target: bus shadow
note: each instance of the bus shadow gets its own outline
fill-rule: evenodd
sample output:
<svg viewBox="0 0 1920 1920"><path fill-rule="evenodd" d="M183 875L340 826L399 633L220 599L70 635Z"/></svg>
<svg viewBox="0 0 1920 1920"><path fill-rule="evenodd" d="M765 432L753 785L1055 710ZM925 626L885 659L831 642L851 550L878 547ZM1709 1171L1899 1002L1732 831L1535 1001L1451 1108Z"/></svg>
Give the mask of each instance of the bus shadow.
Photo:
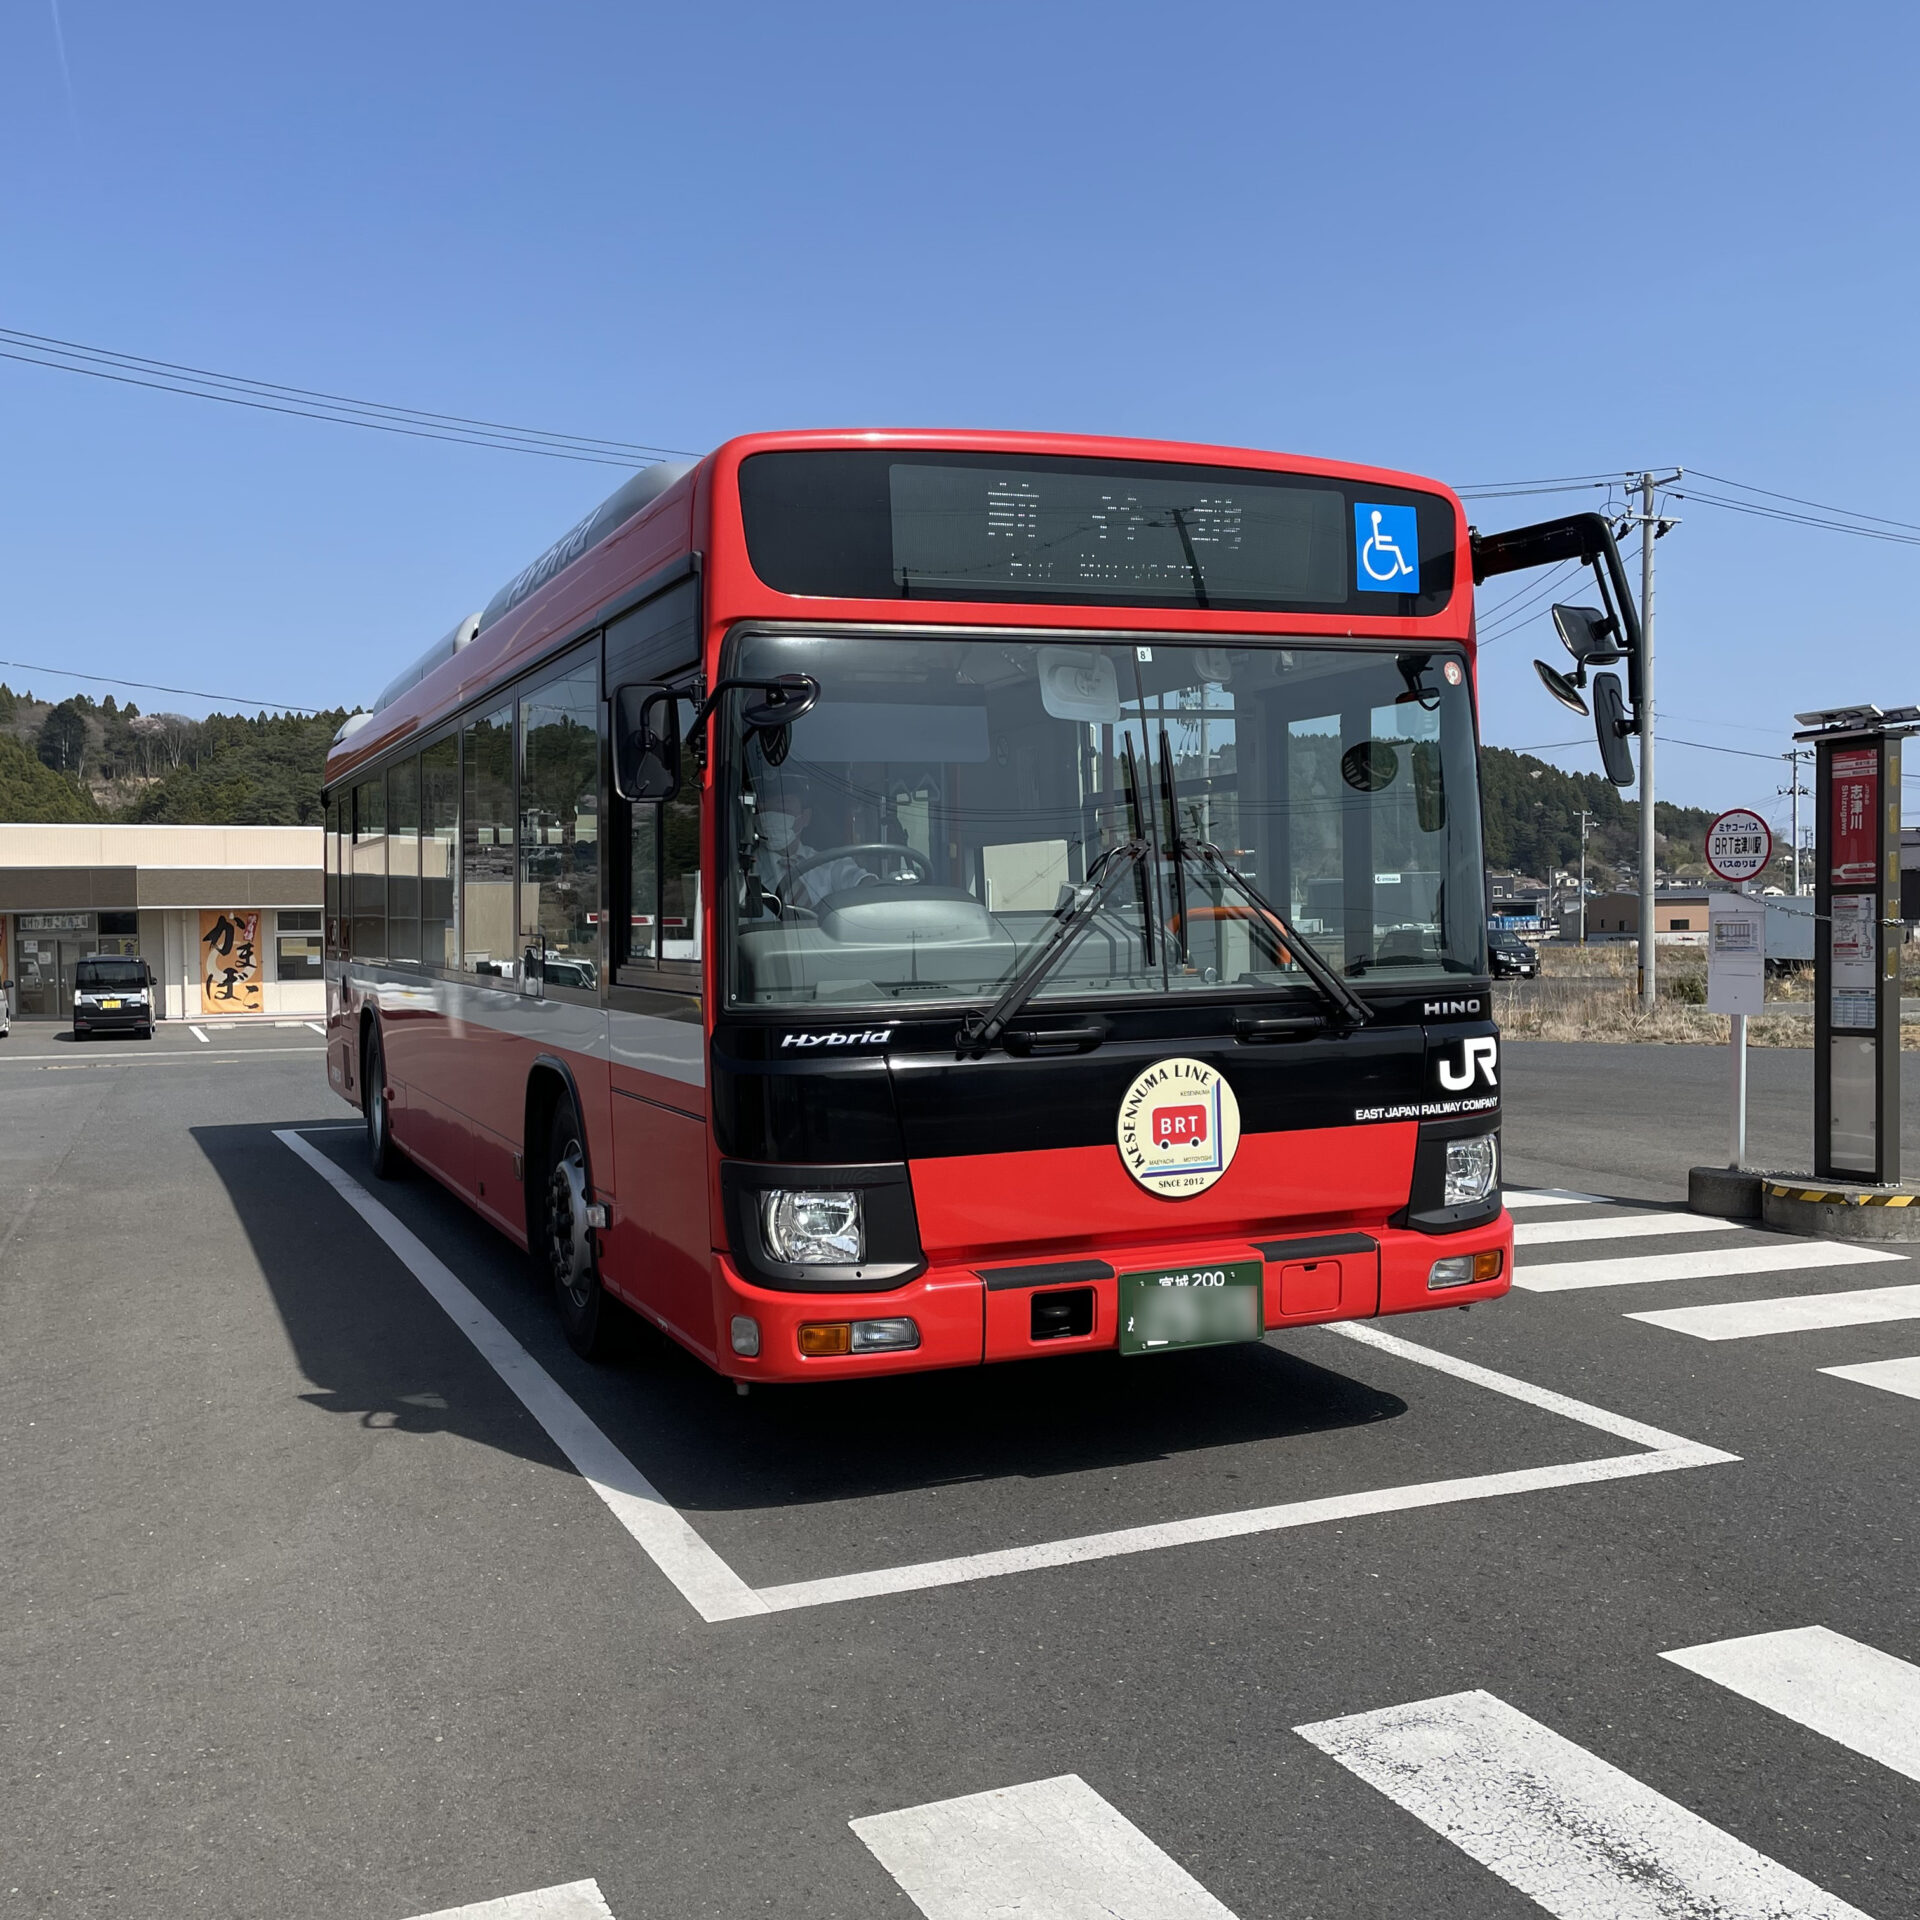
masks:
<svg viewBox="0 0 1920 1920"><path fill-rule="evenodd" d="M973 1482L1050 1479L1376 1424L1405 1414L1406 1402L1271 1345L1238 1345L1136 1359L1093 1353L816 1386L758 1387L746 1401L715 1391L704 1368L665 1341L643 1334L640 1352L622 1367L645 1414L648 1472L676 1504L693 1511L796 1506Z"/></svg>
<svg viewBox="0 0 1920 1920"><path fill-rule="evenodd" d="M431 1299L353 1219L334 1192L295 1158L266 1125L195 1126L192 1136L223 1183L310 1390L298 1396L315 1408L370 1428L412 1435L445 1432L546 1465L555 1464L558 1451Z"/></svg>
<svg viewBox="0 0 1920 1920"><path fill-rule="evenodd" d="M1273 1345L1236 1345L1134 1360L1096 1353L814 1386L759 1387L747 1398L666 1337L624 1314L610 1360L590 1365L570 1352L519 1251L430 1178L418 1173L375 1195L411 1225L674 1506L696 1513L795 1507L965 1483L1053 1478L1377 1424L1405 1414L1407 1403ZM262 1125L194 1128L243 1225L318 1409L401 1434L447 1432L551 1465L557 1450L432 1300L345 1211L339 1198ZM321 1131L312 1143L362 1180L358 1141Z"/></svg>

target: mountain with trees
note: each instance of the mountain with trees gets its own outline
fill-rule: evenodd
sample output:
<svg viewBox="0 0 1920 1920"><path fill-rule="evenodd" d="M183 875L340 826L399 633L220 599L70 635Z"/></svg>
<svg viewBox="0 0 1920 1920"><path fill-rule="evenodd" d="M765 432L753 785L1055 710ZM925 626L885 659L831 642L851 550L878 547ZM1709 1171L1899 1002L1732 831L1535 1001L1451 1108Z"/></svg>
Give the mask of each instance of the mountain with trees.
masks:
<svg viewBox="0 0 1920 1920"><path fill-rule="evenodd" d="M1511 869L1544 881L1556 870L1577 870L1580 858L1582 809L1592 816L1587 846L1589 881L1603 887L1619 883L1622 872L1638 871L1640 806L1599 774L1572 774L1530 755L1496 747L1484 747L1480 759L1487 865L1492 869ZM1704 856L1705 835L1718 810L1655 802L1656 871L1661 880L1706 881L1713 877ZM1791 884L1791 848L1781 843L1767 881Z"/></svg>
<svg viewBox="0 0 1920 1920"><path fill-rule="evenodd" d="M78 695L53 703L0 684L0 820L111 819L145 822L241 824L298 824L318 822L326 750L344 716L344 709L321 714L210 715L198 721L175 713L143 714L135 703Z"/></svg>

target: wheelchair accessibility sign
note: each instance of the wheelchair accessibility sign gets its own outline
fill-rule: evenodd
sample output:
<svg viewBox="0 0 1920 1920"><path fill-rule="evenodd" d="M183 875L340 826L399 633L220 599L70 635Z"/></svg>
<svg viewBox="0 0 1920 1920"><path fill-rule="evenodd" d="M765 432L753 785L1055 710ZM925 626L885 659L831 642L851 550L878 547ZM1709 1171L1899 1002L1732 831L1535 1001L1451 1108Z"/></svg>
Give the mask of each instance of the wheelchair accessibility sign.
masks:
<svg viewBox="0 0 1920 1920"><path fill-rule="evenodd" d="M1354 508L1356 552L1356 587L1363 592L1419 593L1419 558L1417 516L1414 507L1356 502Z"/></svg>

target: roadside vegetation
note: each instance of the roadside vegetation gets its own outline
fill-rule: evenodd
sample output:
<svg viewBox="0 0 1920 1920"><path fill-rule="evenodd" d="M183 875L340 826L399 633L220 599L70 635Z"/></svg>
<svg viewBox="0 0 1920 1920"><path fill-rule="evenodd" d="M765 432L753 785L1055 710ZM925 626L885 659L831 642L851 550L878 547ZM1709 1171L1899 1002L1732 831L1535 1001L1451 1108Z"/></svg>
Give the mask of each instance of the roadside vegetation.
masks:
<svg viewBox="0 0 1920 1920"><path fill-rule="evenodd" d="M1659 955L1659 997L1653 1014L1642 1013L1637 998L1638 947L1630 942L1589 943L1546 941L1538 945L1542 972L1536 980L1496 982L1493 1011L1506 1037L1611 1043L1726 1044L1730 1036L1730 1018L1706 1011L1706 957L1704 947L1662 946ZM1768 976L1767 999L1782 1011L1748 1017L1747 1030L1750 1047L1812 1047L1813 974L1810 966ZM1920 954L1909 946L1902 987L1909 997L1920 991ZM1909 1020L1902 1027L1902 1050L1920 1051L1920 1021Z"/></svg>

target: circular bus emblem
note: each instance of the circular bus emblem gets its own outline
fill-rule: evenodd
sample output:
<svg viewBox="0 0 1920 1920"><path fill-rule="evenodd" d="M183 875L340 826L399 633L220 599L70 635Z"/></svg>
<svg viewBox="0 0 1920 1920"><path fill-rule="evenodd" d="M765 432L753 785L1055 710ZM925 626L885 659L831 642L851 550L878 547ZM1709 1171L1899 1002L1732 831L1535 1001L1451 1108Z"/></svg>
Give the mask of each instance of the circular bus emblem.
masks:
<svg viewBox="0 0 1920 1920"><path fill-rule="evenodd" d="M1233 1162L1240 1135L1239 1109L1232 1088L1217 1070L1196 1058L1177 1057L1158 1061L1136 1076L1121 1100L1117 1128L1118 1151L1129 1172L1142 1187L1162 1197L1176 1200L1192 1197L1212 1186Z"/></svg>

